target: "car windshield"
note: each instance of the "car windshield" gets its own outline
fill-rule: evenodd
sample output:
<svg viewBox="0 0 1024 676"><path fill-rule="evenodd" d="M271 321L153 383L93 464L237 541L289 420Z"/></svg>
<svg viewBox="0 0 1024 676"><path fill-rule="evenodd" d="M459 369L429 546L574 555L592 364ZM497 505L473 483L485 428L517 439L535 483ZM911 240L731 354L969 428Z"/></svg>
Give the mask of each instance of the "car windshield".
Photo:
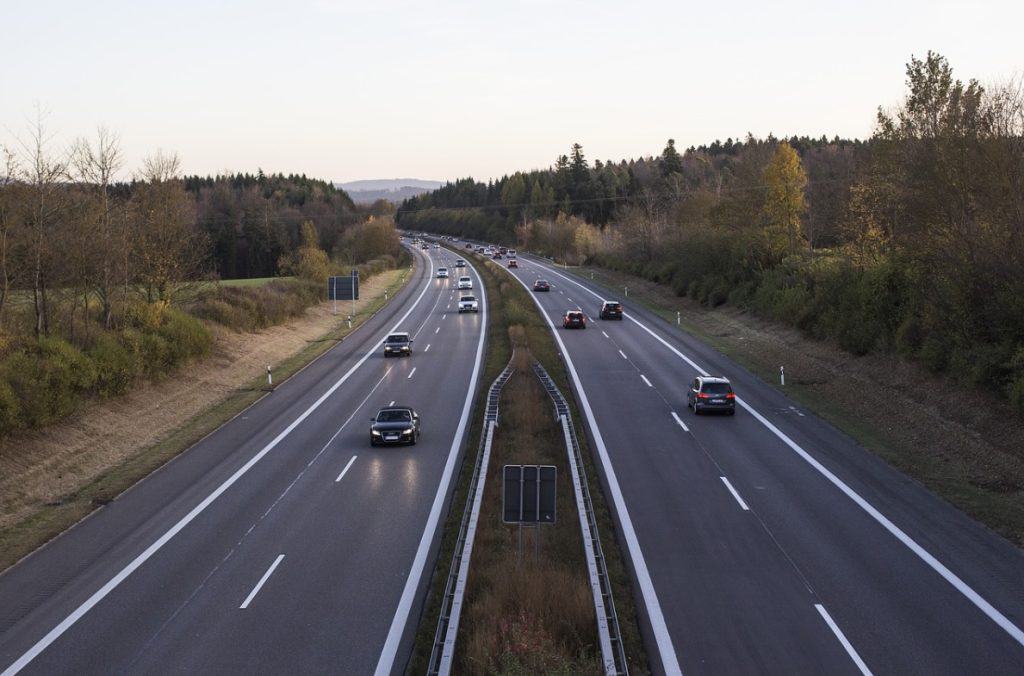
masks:
<svg viewBox="0 0 1024 676"><path fill-rule="evenodd" d="M411 413L407 410L386 410L378 412L377 421L385 423L396 422L407 422L411 421Z"/></svg>
<svg viewBox="0 0 1024 676"><path fill-rule="evenodd" d="M732 391L729 383L713 382L703 384L702 392L710 394L726 394Z"/></svg>
<svg viewBox="0 0 1024 676"><path fill-rule="evenodd" d="M404 334L393 334L388 336L387 342L397 343L395 342L407 342L409 339L408 335Z"/></svg>
<svg viewBox="0 0 1024 676"><path fill-rule="evenodd" d="M462 302L471 302L475 301L475 297L471 296L463 296L461 299Z"/></svg>

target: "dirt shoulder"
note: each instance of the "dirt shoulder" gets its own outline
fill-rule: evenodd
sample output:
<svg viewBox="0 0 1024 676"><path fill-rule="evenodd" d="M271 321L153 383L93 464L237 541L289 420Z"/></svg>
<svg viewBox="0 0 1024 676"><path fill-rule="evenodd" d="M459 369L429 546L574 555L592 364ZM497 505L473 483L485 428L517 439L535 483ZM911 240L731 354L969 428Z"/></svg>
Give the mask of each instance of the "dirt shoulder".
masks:
<svg viewBox="0 0 1024 676"><path fill-rule="evenodd" d="M234 332L212 324L216 339L210 356L190 364L163 381L141 383L124 396L90 402L70 420L36 431L15 435L0 443L0 571L110 499L264 395L267 366L271 364L276 384L328 349L348 331L347 313L332 314L332 304L326 302L308 309L302 318L254 333ZM408 268L378 274L361 284L361 298L356 304L356 326L383 305L385 289L391 298L408 276Z"/></svg>
<svg viewBox="0 0 1024 676"><path fill-rule="evenodd" d="M622 296L624 285L629 287L627 302L640 302L674 324L677 310L682 313L682 326L778 388L778 367L784 363L787 377L786 394L967 513L1020 546L1024 546L1024 423L1003 400L976 390L966 390L951 379L930 374L923 368L889 353L857 357L827 343L809 339L797 331L733 308L707 309L686 298L676 297L671 289L633 276L590 267L575 271Z"/></svg>

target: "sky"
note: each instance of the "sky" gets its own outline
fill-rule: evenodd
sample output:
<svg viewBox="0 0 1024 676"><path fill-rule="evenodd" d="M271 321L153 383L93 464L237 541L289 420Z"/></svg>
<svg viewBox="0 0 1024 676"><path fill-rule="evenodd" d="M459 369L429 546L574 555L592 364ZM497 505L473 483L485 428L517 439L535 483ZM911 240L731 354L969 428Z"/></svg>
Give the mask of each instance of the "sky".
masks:
<svg viewBox="0 0 1024 676"><path fill-rule="evenodd" d="M904 63L933 49L948 58L958 78L1000 83L1024 72L1024 2L789 2L638 2L342 1L338 0L149 2L0 0L0 143L16 150L40 109L57 153L77 137L93 137L101 125L119 134L128 176L156 149L178 153L186 174L234 171L296 172L336 181L402 177L447 180L469 175L483 180L519 170L546 167L578 141L589 159L618 159L658 154L671 137L680 148L746 134L869 137L877 106L896 106L904 94Z"/></svg>

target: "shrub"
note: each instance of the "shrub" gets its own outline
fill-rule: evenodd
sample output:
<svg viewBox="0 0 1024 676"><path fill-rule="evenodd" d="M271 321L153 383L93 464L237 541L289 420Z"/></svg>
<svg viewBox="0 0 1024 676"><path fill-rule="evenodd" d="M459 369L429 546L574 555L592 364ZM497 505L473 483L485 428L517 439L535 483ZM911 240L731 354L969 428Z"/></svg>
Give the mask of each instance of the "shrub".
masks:
<svg viewBox="0 0 1024 676"><path fill-rule="evenodd" d="M95 389L100 396L107 397L122 394L127 391L138 373L140 367L133 354L114 334L104 333L99 336L88 352L88 356L94 361L97 374Z"/></svg>

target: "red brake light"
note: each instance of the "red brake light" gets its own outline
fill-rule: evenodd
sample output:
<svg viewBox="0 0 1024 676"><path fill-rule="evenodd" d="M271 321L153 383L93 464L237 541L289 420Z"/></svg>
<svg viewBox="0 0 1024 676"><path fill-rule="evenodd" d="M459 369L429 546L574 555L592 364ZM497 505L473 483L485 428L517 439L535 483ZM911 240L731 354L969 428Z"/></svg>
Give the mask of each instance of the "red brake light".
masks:
<svg viewBox="0 0 1024 676"><path fill-rule="evenodd" d="M698 393L697 396L702 399L706 399L710 398L710 395L706 393Z"/></svg>
<svg viewBox="0 0 1024 676"><path fill-rule="evenodd" d="M731 392L729 393L727 393L726 397L729 399L735 399L735 394Z"/></svg>

